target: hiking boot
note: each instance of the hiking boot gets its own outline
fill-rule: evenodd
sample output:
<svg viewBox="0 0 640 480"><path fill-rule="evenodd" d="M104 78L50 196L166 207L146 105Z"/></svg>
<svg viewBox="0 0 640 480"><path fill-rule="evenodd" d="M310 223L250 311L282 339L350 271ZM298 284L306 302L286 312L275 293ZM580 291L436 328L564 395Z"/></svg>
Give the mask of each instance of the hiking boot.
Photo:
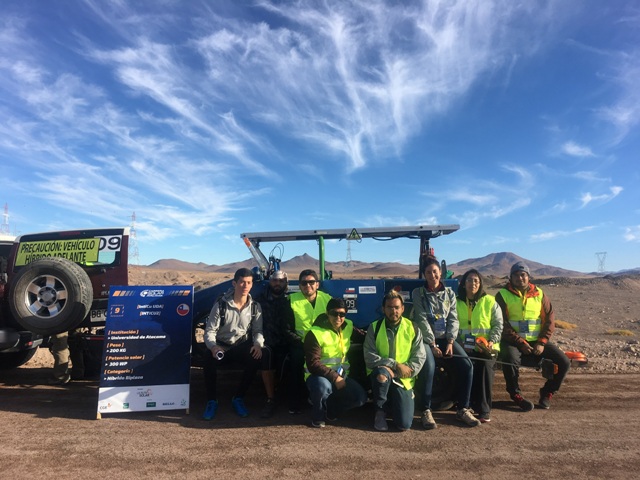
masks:
<svg viewBox="0 0 640 480"><path fill-rule="evenodd" d="M553 394L549 392L544 392L541 388L540 393L540 397L538 402L538 406L543 409L548 409L550 408L550 404Z"/></svg>
<svg viewBox="0 0 640 480"><path fill-rule="evenodd" d="M268 399L263 408L260 417L263 418L270 418L274 413L276 406L275 401L272 399Z"/></svg>
<svg viewBox="0 0 640 480"><path fill-rule="evenodd" d="M533 410L534 406L532 402L524 398L521 394L517 393L512 395L511 394L511 398L520 408L520 409L526 412Z"/></svg>
<svg viewBox="0 0 640 480"><path fill-rule="evenodd" d="M471 412L470 408L461 408L456 413L456 419L464 423L468 426L472 427L476 427L481 425L481 423Z"/></svg>
<svg viewBox="0 0 640 480"><path fill-rule="evenodd" d="M437 428L437 425L433 417L430 409L427 409L422 412L421 419L422 426L427 430L429 430Z"/></svg>
<svg viewBox="0 0 640 480"><path fill-rule="evenodd" d="M209 400L206 405L205 411L203 415L203 419L209 421L207 420L211 420L216 417L215 416L217 411L218 406L218 402L215 400Z"/></svg>
<svg viewBox="0 0 640 480"><path fill-rule="evenodd" d="M314 421L316 420L312 421L311 426L315 428L324 428L326 425L324 421Z"/></svg>
<svg viewBox="0 0 640 480"><path fill-rule="evenodd" d="M233 397L232 400L232 405L237 415L244 418L249 416L249 413L245 405L242 397Z"/></svg>
<svg viewBox="0 0 640 480"><path fill-rule="evenodd" d="M384 411L384 410L381 409L376 411L374 421L374 426L375 430L380 431L388 431L388 424L386 419L386 415Z"/></svg>

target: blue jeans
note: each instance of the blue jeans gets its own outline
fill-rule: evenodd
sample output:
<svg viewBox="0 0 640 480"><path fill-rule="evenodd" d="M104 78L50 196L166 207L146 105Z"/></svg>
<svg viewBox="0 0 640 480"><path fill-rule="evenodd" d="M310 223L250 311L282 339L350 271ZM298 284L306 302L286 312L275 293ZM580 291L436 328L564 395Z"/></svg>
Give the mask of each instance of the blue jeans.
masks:
<svg viewBox="0 0 640 480"><path fill-rule="evenodd" d="M391 376L388 370L382 367L378 367L373 370L370 375L372 389L373 403L377 409L384 409L389 406L394 423L399 430L407 430L411 428L415 409L414 404L414 389L408 390L393 383ZM386 377L386 381L381 382L378 378L379 374Z"/></svg>
<svg viewBox="0 0 640 480"><path fill-rule="evenodd" d="M364 405L367 399L367 395L365 391L358 382L347 377L345 387L339 390L335 388L333 384L324 377L312 375L307 378L306 382L309 392L309 396L312 403L312 421L325 421L325 417L334 418L338 418L347 410Z"/></svg>
<svg viewBox="0 0 640 480"><path fill-rule="evenodd" d="M473 379L473 366L462 346L455 342L453 344L453 357L447 358L442 357L443 361L451 365L455 371L457 399L457 409L469 408L470 397ZM426 345L426 360L422 369L419 374L422 398L421 410L431 409L431 405L433 386L433 382L435 371L435 358L429 345ZM436 343L440 350L444 352L447 345L447 339L437 339Z"/></svg>

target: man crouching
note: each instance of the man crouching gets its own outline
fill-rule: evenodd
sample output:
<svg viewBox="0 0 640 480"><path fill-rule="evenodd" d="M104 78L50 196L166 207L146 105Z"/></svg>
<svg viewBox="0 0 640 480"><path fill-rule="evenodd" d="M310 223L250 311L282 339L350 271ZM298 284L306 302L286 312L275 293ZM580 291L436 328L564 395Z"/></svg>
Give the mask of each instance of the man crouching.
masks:
<svg viewBox="0 0 640 480"><path fill-rule="evenodd" d="M346 304L342 298L332 298L327 305L327 313L319 315L304 338L305 366L306 370L305 377L312 404L312 427L319 428L325 427L325 418L333 422L347 410L361 406L367 401L367 394L358 382L348 377L349 369L347 354L351 345L351 335L355 332L352 322L346 318Z"/></svg>

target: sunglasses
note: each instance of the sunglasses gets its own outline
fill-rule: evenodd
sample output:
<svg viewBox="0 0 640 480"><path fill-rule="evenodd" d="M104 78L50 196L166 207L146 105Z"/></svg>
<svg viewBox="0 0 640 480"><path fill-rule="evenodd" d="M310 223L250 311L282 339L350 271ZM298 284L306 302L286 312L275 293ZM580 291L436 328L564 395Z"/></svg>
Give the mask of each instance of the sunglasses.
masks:
<svg viewBox="0 0 640 480"><path fill-rule="evenodd" d="M313 285L318 282L315 280L302 280L298 283L302 286Z"/></svg>
<svg viewBox="0 0 640 480"><path fill-rule="evenodd" d="M333 310L328 312L329 314L330 315L336 317L345 318L346 316L346 312L337 312Z"/></svg>

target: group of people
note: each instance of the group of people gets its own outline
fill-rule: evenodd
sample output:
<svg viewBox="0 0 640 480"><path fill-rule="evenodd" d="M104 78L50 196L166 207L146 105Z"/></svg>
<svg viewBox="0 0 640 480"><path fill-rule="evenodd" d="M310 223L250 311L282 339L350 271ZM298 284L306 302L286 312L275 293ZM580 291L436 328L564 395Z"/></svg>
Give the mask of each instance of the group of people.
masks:
<svg viewBox="0 0 640 480"><path fill-rule="evenodd" d="M282 271L273 273L265 290L255 301L250 294L253 283L253 271L243 268L234 273L233 288L214 304L205 329L205 343L210 352L203 367L208 401L202 418L212 420L217 412L216 372L218 367L229 362L238 362L244 370L231 402L236 414L244 418L249 414L244 402L244 396L259 370L268 397L260 416L267 418L273 414L276 406L276 371L285 370L287 375L287 400L290 414L299 414L307 397L312 406L311 426L321 428L343 416L346 410L363 406L370 397L375 409L373 427L379 431L389 430L389 417L397 430L411 429L417 400L422 428L435 429L437 425L432 414L433 384L437 363L443 362L455 377L455 418L465 425L474 427L491 421L492 394L496 363L501 362L507 390L515 404L523 411L531 411L535 405L523 396L518 382L520 366L538 366L543 358L551 360L558 370L539 390L538 407L548 409L553 395L558 391L569 369L570 361L562 351L549 342L555 326L553 306L543 291L530 282L530 270L521 261L512 266L508 283L495 297L486 293L480 273L471 269L462 276L457 293L443 284L440 262L428 256L423 263L424 284L411 292L412 310L405 317L405 297L395 289L386 293L382 302L383 317L370 324L366 332L356 328L347 317L348 309L343 298L333 298L319 290L320 280L315 270L303 270L299 276L300 291L289 295L287 274ZM350 372L354 359L352 344L361 344L367 382L358 381Z"/></svg>

